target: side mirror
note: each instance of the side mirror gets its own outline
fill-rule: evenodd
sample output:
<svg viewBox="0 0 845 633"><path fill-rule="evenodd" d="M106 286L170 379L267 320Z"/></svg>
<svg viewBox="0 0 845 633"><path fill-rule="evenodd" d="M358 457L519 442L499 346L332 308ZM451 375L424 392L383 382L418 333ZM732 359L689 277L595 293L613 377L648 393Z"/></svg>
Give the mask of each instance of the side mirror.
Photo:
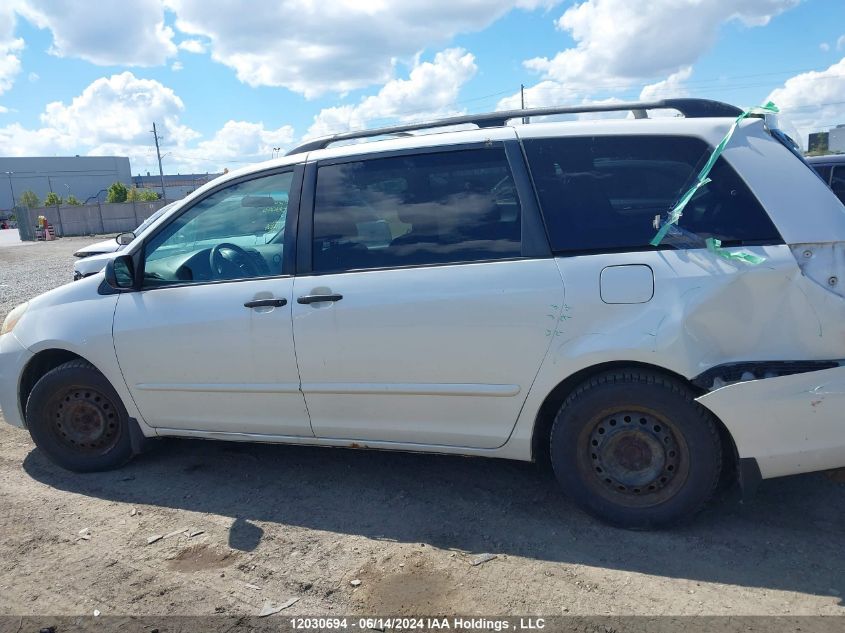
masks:
<svg viewBox="0 0 845 633"><path fill-rule="evenodd" d="M128 290L134 288L135 282L134 265L131 256L125 255L111 259L106 263L105 270L105 282L112 288L119 290Z"/></svg>
<svg viewBox="0 0 845 633"><path fill-rule="evenodd" d="M125 232L119 234L114 238L118 245L124 246L130 244L134 240L136 236L133 232Z"/></svg>

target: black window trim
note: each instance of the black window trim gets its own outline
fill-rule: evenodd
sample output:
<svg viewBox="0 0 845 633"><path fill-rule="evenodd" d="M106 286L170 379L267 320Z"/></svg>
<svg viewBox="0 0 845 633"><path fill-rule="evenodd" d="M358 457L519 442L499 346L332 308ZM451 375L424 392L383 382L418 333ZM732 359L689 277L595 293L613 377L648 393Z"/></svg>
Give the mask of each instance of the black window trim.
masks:
<svg viewBox="0 0 845 633"><path fill-rule="evenodd" d="M129 253L137 272L134 286L131 290L142 292L153 290L249 281L276 279L293 277L296 258L296 234L301 197L305 164L301 162L293 164L277 167L247 174L221 183L175 213L142 240L140 244ZM293 173L286 217L283 249L282 270L280 274L258 277L251 277L235 279L209 280L148 286L143 286L145 256L148 243L163 231L174 221L211 196L227 188L246 182L286 173Z"/></svg>
<svg viewBox="0 0 845 633"><path fill-rule="evenodd" d="M521 261L533 259L548 259L553 257L541 216L539 207L519 141L515 139L500 140L448 145L431 146L345 156L306 162L305 167L296 240L296 277L334 275L351 273L466 265L499 262ZM313 225L317 178L317 172L320 167L369 160L426 154L497 148L503 148L519 198L521 215L521 255L517 257L434 263L349 269L340 271L314 272L312 261Z"/></svg>
<svg viewBox="0 0 845 633"><path fill-rule="evenodd" d="M705 246L695 249L680 249L664 241L656 246L647 244L631 247L607 247L587 249L552 249L553 257L572 257L605 254L656 252L666 250L706 250ZM525 141L537 141L563 139L581 139L593 137L614 137L619 136L630 137L635 135L615 134L591 134L587 135L553 135L522 138L518 140L534 194L542 224L546 232L548 243L551 249L551 239L548 227L539 200L539 193L529 166ZM725 161L735 175L771 221L777 235L777 239L750 240L723 240L720 244L724 247L757 246L775 246L784 245L785 241L769 215L767 210L742 175L730 162L724 155L719 158ZM708 152L712 152L714 148L706 138L692 134L682 134L654 133L635 136L694 139L703 142Z"/></svg>

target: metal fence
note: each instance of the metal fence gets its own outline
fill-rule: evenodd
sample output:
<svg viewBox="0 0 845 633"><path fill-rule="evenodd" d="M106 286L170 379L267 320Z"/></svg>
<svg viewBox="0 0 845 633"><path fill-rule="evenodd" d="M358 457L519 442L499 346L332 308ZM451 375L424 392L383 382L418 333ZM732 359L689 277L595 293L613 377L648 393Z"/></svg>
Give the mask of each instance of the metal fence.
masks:
<svg viewBox="0 0 845 633"><path fill-rule="evenodd" d="M22 240L31 241L36 240L35 231L38 217L43 215L54 228L56 236L75 236L118 233L132 231L154 212L168 203L163 200L148 202L106 203L72 206L56 206L24 209L19 207L18 218L18 229Z"/></svg>

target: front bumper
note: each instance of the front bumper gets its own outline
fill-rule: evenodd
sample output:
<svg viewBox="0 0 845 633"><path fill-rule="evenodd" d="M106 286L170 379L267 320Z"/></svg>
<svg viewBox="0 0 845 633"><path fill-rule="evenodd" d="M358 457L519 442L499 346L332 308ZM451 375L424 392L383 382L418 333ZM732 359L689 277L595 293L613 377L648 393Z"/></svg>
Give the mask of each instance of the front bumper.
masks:
<svg viewBox="0 0 845 633"><path fill-rule="evenodd" d="M845 366L829 369L736 383L720 388L701 396L697 400L719 417L733 437L740 458L755 458L763 479L841 467L845 466Z"/></svg>
<svg viewBox="0 0 845 633"><path fill-rule="evenodd" d="M23 370L34 354L22 346L13 333L0 336L0 410L6 422L17 427L24 427L24 415L18 399L20 380Z"/></svg>

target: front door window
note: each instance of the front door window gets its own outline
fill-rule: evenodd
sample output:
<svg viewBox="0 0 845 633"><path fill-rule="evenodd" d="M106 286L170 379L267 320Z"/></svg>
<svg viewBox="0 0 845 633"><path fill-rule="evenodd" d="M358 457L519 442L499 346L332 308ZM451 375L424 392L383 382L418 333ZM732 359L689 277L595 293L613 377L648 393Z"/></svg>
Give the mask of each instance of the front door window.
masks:
<svg viewBox="0 0 845 633"><path fill-rule="evenodd" d="M293 172L285 172L234 184L203 199L169 224L145 246L144 287L226 280L249 279L281 275L284 241L284 231L290 189L293 178Z"/></svg>

